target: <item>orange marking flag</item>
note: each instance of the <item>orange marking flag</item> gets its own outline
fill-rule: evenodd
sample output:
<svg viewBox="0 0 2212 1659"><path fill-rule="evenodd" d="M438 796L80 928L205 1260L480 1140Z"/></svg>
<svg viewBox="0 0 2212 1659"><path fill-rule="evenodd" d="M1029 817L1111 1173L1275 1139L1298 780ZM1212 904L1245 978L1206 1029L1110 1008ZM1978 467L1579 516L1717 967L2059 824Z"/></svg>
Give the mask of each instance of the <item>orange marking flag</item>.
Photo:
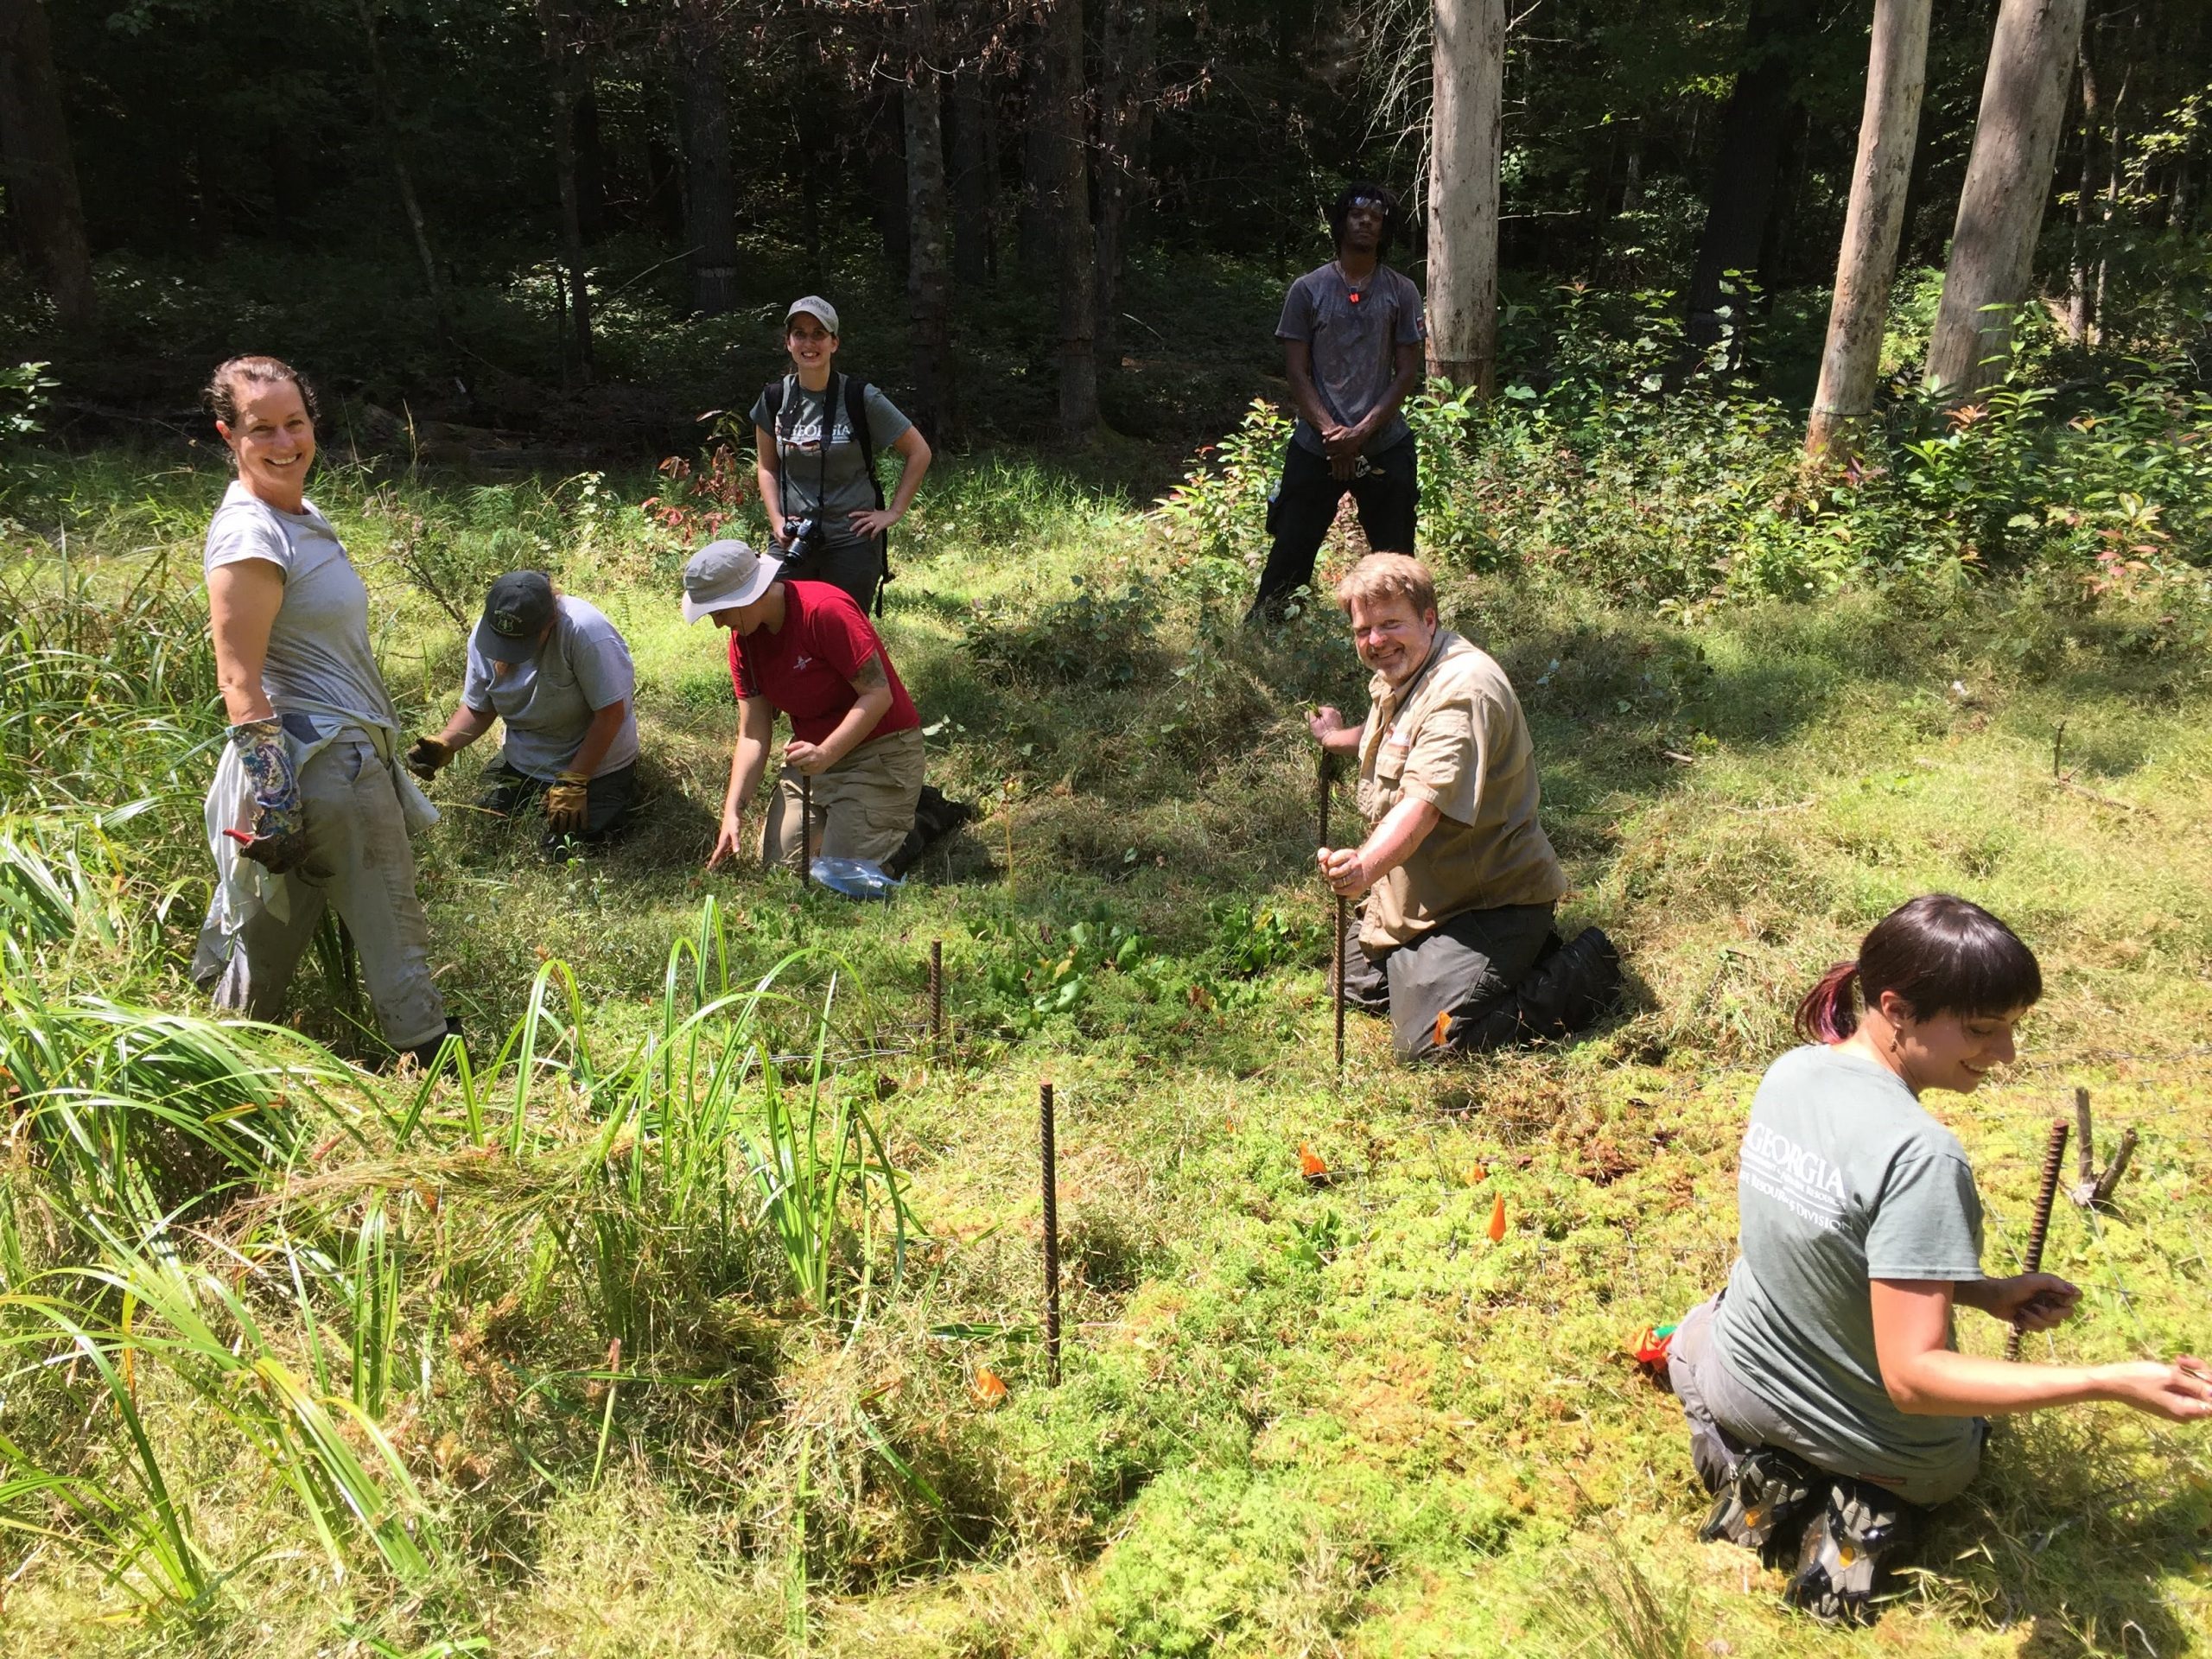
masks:
<svg viewBox="0 0 2212 1659"><path fill-rule="evenodd" d="M1493 1243L1502 1242L1507 1230L1505 1205L1502 1193L1497 1197L1488 1230L1488 1236Z"/></svg>

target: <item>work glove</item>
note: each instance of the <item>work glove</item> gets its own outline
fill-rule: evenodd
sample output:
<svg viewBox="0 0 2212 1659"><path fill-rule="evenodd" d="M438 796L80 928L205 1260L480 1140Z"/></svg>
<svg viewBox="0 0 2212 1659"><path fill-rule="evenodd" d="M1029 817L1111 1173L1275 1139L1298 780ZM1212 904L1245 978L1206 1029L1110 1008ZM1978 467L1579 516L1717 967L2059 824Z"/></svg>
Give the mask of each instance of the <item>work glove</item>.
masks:
<svg viewBox="0 0 2212 1659"><path fill-rule="evenodd" d="M231 830L225 832L239 843L241 854L279 874L291 872L304 863L309 853L297 778L283 741L281 723L273 716L230 727L227 738L237 749L254 798L255 810L251 833Z"/></svg>
<svg viewBox="0 0 2212 1659"><path fill-rule="evenodd" d="M544 799L545 814L550 827L557 832L571 834L582 830L587 820L588 776L578 772L563 772L548 789Z"/></svg>
<svg viewBox="0 0 2212 1659"><path fill-rule="evenodd" d="M419 779L427 782L433 779L437 772L452 762L454 752L453 747L440 739L425 735L419 737L405 753L404 761L408 770Z"/></svg>

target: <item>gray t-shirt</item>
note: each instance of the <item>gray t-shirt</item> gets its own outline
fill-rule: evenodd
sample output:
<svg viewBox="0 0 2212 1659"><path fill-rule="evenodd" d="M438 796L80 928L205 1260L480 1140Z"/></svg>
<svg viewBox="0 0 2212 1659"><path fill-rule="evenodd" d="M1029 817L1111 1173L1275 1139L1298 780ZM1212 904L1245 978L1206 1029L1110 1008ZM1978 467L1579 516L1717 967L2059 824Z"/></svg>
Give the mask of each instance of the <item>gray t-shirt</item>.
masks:
<svg viewBox="0 0 2212 1659"><path fill-rule="evenodd" d="M478 651L472 629L461 700L471 709L494 713L505 722L503 757L508 765L534 778L551 781L568 766L596 712L619 702L627 703L621 728L592 775L601 777L633 764L639 751L634 703L635 677L632 656L620 632L599 609L575 597L559 596L554 626L535 658L511 664L499 671Z"/></svg>
<svg viewBox="0 0 2212 1659"><path fill-rule="evenodd" d="M396 729L398 719L375 661L369 637L367 592L329 523L310 500L297 515L261 502L243 483L233 479L207 530L203 562L205 575L229 563L264 560L283 573L283 595L270 631L262 677L264 692L277 714L309 714Z"/></svg>
<svg viewBox="0 0 2212 1659"><path fill-rule="evenodd" d="M772 418L766 388L749 414L754 426L774 433L781 484L781 515L799 518L823 509L823 525L831 543L848 544L863 541L849 529L848 514L876 506L875 484L868 476L862 449L852 434L842 376L833 375L830 385L821 392L807 391L788 375L781 379L782 405ZM912 424L875 385L868 384L862 395L869 433L879 460ZM837 398L826 455L822 444L823 411L827 397ZM777 501L764 503L773 523L780 524Z"/></svg>
<svg viewBox="0 0 2212 1659"><path fill-rule="evenodd" d="M1866 1473L1898 1477L1951 1468L1980 1430L1972 1417L1906 1415L1891 1402L1880 1378L1873 1335L1869 1280L1979 1281L1983 1213L1971 1171L1958 1140L1926 1112L1901 1079L1875 1061L1834 1047L1798 1047L1770 1065L1756 1094L1741 1153L1738 1189L1741 1252L1713 1319L1716 1352L1736 1379L1810 1434L1861 1459Z"/></svg>
<svg viewBox="0 0 2212 1659"><path fill-rule="evenodd" d="M1341 425L1352 425L1382 402L1396 376L1395 348L1426 340L1422 296L1410 279L1386 265L1378 265L1357 291L1346 283L1334 261L1299 277L1288 290L1276 333L1278 340L1306 341L1310 346L1313 382L1321 403ZM1395 414L1364 445L1363 454L1376 454L1404 439L1410 431L1402 416ZM1293 440L1316 454L1325 452L1319 434L1302 417L1296 422Z"/></svg>

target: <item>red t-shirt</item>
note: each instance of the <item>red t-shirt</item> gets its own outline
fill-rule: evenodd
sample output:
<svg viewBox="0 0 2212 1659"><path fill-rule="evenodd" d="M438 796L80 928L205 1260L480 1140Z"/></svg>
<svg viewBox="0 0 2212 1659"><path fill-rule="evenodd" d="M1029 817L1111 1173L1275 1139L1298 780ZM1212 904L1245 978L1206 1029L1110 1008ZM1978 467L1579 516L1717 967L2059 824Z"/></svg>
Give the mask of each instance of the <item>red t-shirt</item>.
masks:
<svg viewBox="0 0 2212 1659"><path fill-rule="evenodd" d="M918 714L872 625L849 594L830 583L793 579L785 582L785 614L779 632L761 627L747 637L731 630L729 649L732 677L737 698L763 697L790 719L795 738L812 744L824 741L859 699L850 682L870 655L880 658L892 695L891 707L863 742L920 725Z"/></svg>

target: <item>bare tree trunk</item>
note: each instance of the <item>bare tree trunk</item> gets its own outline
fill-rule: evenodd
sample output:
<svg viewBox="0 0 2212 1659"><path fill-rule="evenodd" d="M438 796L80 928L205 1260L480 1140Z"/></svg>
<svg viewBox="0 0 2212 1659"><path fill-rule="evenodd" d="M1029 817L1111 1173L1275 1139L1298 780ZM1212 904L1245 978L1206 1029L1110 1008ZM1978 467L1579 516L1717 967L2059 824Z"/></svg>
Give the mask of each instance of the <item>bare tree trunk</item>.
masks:
<svg viewBox="0 0 2212 1659"><path fill-rule="evenodd" d="M1815 461L1846 459L1872 406L1887 309L1916 145L1932 0L1876 0L1861 127L1821 372L1805 444L1807 455Z"/></svg>
<svg viewBox="0 0 2212 1659"><path fill-rule="evenodd" d="M1059 293L1059 414L1063 435L1074 442L1088 441L1100 423L1095 344L1096 327L1095 243L1090 207L1082 0L1044 0L1044 85L1048 92L1044 111L1049 164L1045 203L1056 230Z"/></svg>
<svg viewBox="0 0 2212 1659"><path fill-rule="evenodd" d="M948 253L950 213L941 124L940 78L934 62L937 48L936 0L908 0L904 29L909 76L903 97L910 236L907 280L911 349L915 382L914 418L926 438L936 443L950 435L956 418Z"/></svg>
<svg viewBox="0 0 2212 1659"><path fill-rule="evenodd" d="M1688 289L1688 342L1700 350L1713 346L1727 333L1741 340L1743 295L1726 295L1727 272L1758 269L1772 210L1791 114L1798 54L1812 33L1815 19L1812 0L1756 0L1747 19L1736 82L1724 117L1705 226Z"/></svg>
<svg viewBox="0 0 2212 1659"><path fill-rule="evenodd" d="M373 99L393 173L395 188L422 271L435 328L449 346L452 341L450 315L435 254L403 149L396 105L391 94L375 20L366 0L355 0L355 10L364 34Z"/></svg>
<svg viewBox="0 0 2212 1659"><path fill-rule="evenodd" d="M1434 0L1427 306L1429 315L1428 372L1490 397L1495 378L1503 72L1505 21L1503 0Z"/></svg>
<svg viewBox="0 0 2212 1659"><path fill-rule="evenodd" d="M963 65L954 76L951 195L954 202L954 271L962 284L980 288L995 276L997 175L993 108L983 67L977 61Z"/></svg>
<svg viewBox="0 0 2212 1659"><path fill-rule="evenodd" d="M1926 361L1928 385L1953 404L1964 403L2001 378L2011 340L2012 309L2027 296L2037 240L2050 189L2085 7L2083 0L2001 0L1939 308Z"/></svg>
<svg viewBox="0 0 2212 1659"><path fill-rule="evenodd" d="M578 59L568 40L559 0L535 0L550 70L551 124L560 206L566 280L568 322L573 333L574 366L578 384L589 386L594 378L591 307L579 205L574 133L575 92ZM564 368L569 360L568 348L563 347Z"/></svg>
<svg viewBox="0 0 2212 1659"><path fill-rule="evenodd" d="M727 314L737 305L736 194L729 134L728 90L723 71L718 21L709 0L681 0L677 47L680 60L682 143L684 154L683 219L695 315L714 316Z"/></svg>
<svg viewBox="0 0 2212 1659"><path fill-rule="evenodd" d="M1096 237L1098 346L1102 357L1111 360L1116 354L1119 297L1132 217L1147 188L1150 129L1156 93L1157 7L1154 0L1110 0L1105 28L1105 78L1101 87Z"/></svg>
<svg viewBox="0 0 2212 1659"><path fill-rule="evenodd" d="M2069 344L2087 346L2094 326L2092 312L2093 277L2089 269L2089 240L2099 113L2098 82L2091 40L2085 38L2078 51L2078 75L2082 113L2081 162L2069 257L2069 287L2064 328Z"/></svg>
<svg viewBox="0 0 2212 1659"><path fill-rule="evenodd" d="M1055 189L1053 132L1055 125L1050 10L1056 0L1039 0L1039 20L1022 76L1023 130L1021 179L1017 214L1017 253L1022 269L1033 275L1052 269L1059 240L1051 207Z"/></svg>
<svg viewBox="0 0 2212 1659"><path fill-rule="evenodd" d="M33 272L52 298L60 325L73 331L90 327L95 315L95 296L83 210L42 0L0 0L0 171Z"/></svg>
<svg viewBox="0 0 2212 1659"><path fill-rule="evenodd" d="M2092 346L2101 343L2109 257L2120 211L2126 163L2124 137L2126 107L2136 62L2137 29L2142 18L2139 10L2130 25L2120 83L2112 100L2107 137L2108 177L2098 223L2097 253L2086 342Z"/></svg>

